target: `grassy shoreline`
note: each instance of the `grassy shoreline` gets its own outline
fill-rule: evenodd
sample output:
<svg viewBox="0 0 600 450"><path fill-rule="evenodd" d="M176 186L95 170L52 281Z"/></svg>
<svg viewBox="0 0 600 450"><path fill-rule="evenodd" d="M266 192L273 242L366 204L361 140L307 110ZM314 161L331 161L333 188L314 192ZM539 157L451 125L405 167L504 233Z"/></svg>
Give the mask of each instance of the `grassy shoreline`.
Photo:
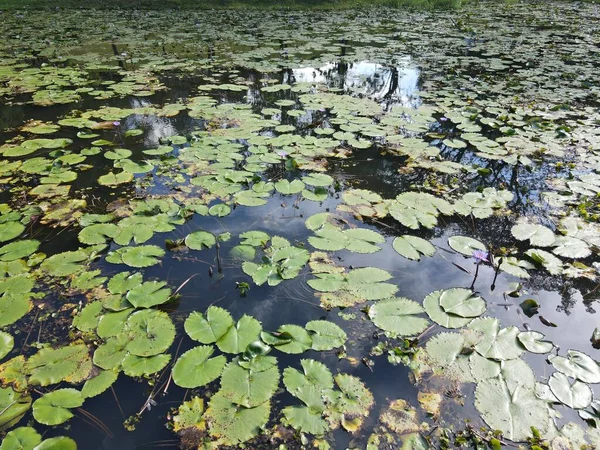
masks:
<svg viewBox="0 0 600 450"><path fill-rule="evenodd" d="M104 0L100 2L76 0L0 0L0 10L73 8L82 9L154 9L158 10L173 9L199 10L222 9L240 10L245 9L276 10L286 9L307 10L337 10L357 8L384 7L403 8L434 9L439 8L444 9L460 7L465 0L280 0L276 1L270 0L170 0Z"/></svg>

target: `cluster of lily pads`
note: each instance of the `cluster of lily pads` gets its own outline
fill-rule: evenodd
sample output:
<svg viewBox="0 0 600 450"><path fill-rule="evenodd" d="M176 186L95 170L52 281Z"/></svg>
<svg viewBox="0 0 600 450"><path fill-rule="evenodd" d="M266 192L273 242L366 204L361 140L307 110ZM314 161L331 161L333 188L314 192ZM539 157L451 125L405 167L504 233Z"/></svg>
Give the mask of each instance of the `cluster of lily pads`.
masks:
<svg viewBox="0 0 600 450"><path fill-rule="evenodd" d="M590 385L600 383L599 362L579 349L561 349L538 331L502 325L474 287L481 265L507 278L553 277L561 283L576 283L593 298L599 273L600 137L594 62L596 24L581 17L599 15L591 6L499 7L493 15L484 6L471 5L457 21L448 14L413 13L402 17L382 11L339 13L339 17L290 13L204 12L167 21L157 12L54 12L44 19L29 12L3 17L0 51L0 95L11 118L1 117L0 171L0 430L7 431L0 449L77 448L69 436L41 437L40 427L59 427L84 409L86 399L106 394L124 376L156 382L166 378L192 394L169 414L169 427L195 448L250 445L266 438L271 446L293 442L327 448L333 444L332 431L340 428L356 437L352 448L430 448L444 441L440 408L448 402L440 393L449 386L476 385L471 400L485 425L498 432L483 440L491 446L501 439L520 442L536 436L560 449L599 445L600 407ZM334 312L347 321L340 324L321 318L302 324L280 324L269 332L258 319L245 313L235 321L230 312L208 301L191 314L176 311L181 289L156 276L158 268L183 260L200 264L200 256L227 281L233 272L256 285L280 290L293 281L306 284L330 320ZM376 421L372 389L357 376L325 363L328 353L353 363L359 336L355 323L385 340L371 354L408 365L419 388L418 409L402 398L378 406ZM472 287L451 286L412 300L390 271L377 267L377 254L391 247L411 269L445 252L477 262ZM234 233L243 214L266 216L279 207L304 223L307 234L253 228ZM526 361L533 354L545 354L555 371L542 381ZM414 92L405 92L399 79L415 67L425 75ZM588 429L558 420L562 406L575 410ZM448 223L468 225L447 236L448 249L437 240ZM484 223L503 223L502 232L493 237L477 231ZM273 354L305 355L284 368ZM40 321L49 324L36 340L30 335ZM173 344L179 335L189 349L180 354ZM178 93L175 79L189 81L185 95ZM350 78L353 65L373 71ZM345 263L346 256L365 258L359 266ZM579 39L554 41L570 33ZM281 396L294 399L280 407ZM64 247L52 247L66 235ZM539 59L538 50L553 53Z"/></svg>

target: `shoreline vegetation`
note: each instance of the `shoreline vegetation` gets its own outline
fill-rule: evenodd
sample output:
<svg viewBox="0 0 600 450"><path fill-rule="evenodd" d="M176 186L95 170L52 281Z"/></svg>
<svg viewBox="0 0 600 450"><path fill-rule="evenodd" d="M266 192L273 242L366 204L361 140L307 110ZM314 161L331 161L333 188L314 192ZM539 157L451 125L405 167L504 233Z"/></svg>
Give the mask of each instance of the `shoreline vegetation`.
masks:
<svg viewBox="0 0 600 450"><path fill-rule="evenodd" d="M199 10L224 9L241 10L245 9L284 10L292 9L297 10L340 10L358 8L387 7L402 9L458 9L466 3L479 0L277 0L216 0L210 1L200 0L106 0L99 2L76 0L0 0L0 10L73 8L84 9L142 9L155 10L176 9ZM519 0L497 0L503 3L513 3Z"/></svg>
<svg viewBox="0 0 600 450"><path fill-rule="evenodd" d="M423 10L446 9L458 9L468 3L476 3L480 0L280 0L276 1L270 0L145 0L106 0L99 2L80 0L0 0L0 10L39 9L70 9L74 8L83 9L136 9L159 10L177 9L190 10L242 10L246 9L269 10L344 10L357 8L361 9L365 8L386 7L401 9L419 9ZM511 4L521 2L531 2L531 0L492 0L498 3ZM599 0L573 0L586 3L598 3Z"/></svg>

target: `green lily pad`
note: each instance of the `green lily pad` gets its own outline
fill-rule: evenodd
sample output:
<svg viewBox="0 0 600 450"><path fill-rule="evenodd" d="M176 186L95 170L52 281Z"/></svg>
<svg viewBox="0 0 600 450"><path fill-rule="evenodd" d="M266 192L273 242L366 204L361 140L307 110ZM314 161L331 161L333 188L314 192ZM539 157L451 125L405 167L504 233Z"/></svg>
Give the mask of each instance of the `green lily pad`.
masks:
<svg viewBox="0 0 600 450"><path fill-rule="evenodd" d="M180 356L173 367L173 380L178 386L186 388L194 388L208 384L220 376L227 361L225 356L221 355L211 358L210 357L214 352L213 346L202 345L189 350Z"/></svg>
<svg viewBox="0 0 600 450"><path fill-rule="evenodd" d="M99 372L96 376L86 381L81 391L82 396L85 398L90 398L95 397L99 395L111 387L118 378L118 372L110 370L104 370Z"/></svg>
<svg viewBox="0 0 600 450"><path fill-rule="evenodd" d="M279 327L278 331L273 333L265 332L261 332L261 339L266 343L273 346L284 353L293 354L300 354L312 347L312 339L309 333L303 328L299 326L287 324Z"/></svg>
<svg viewBox="0 0 600 450"><path fill-rule="evenodd" d="M554 347L552 342L543 340L544 336L543 334L535 331L525 331L527 332L522 332L517 335L519 341L529 352L536 353L549 353Z"/></svg>
<svg viewBox="0 0 600 450"><path fill-rule="evenodd" d="M567 376L575 378L586 383L600 383L600 367L596 361L584 353L574 350L568 350L566 357L555 355L550 355L548 359L554 367L557 370Z"/></svg>
<svg viewBox="0 0 600 450"><path fill-rule="evenodd" d="M440 298L444 291L445 290L439 290L433 292L426 296L423 302L423 307L431 319L432 320L443 327L452 329L461 328L467 325L472 319L470 318L466 318L447 313L440 305Z"/></svg>
<svg viewBox="0 0 600 450"><path fill-rule="evenodd" d="M29 394L22 392L17 392L11 387L0 387L0 406L2 413L0 416L0 429L4 429L9 428L17 423L31 407L32 400Z"/></svg>
<svg viewBox="0 0 600 450"><path fill-rule="evenodd" d="M335 348L341 347L345 342L347 338L346 333L337 325L332 322L321 320L315 320L307 323L305 328L310 334L312 341L312 350L325 351L332 350Z"/></svg>
<svg viewBox="0 0 600 450"><path fill-rule="evenodd" d="M418 334L425 330L429 323L427 319L417 316L425 311L419 304L406 298L401 297L399 298L391 298L379 301L369 308L368 313L369 317L377 327L387 331L392 332L400 336L413 336Z"/></svg>
<svg viewBox="0 0 600 450"><path fill-rule="evenodd" d="M448 242L451 248L456 251L466 256L471 257L473 256L473 252L477 250L486 251L487 249L485 245L481 242L475 239L465 236L453 236L449 238Z"/></svg>
<svg viewBox="0 0 600 450"><path fill-rule="evenodd" d="M167 354L160 354L148 357L142 357L130 354L127 354L123 359L121 363L123 371L127 376L136 377L147 376L158 372L164 369L171 359L171 355Z"/></svg>
<svg viewBox="0 0 600 450"><path fill-rule="evenodd" d="M395 238L392 245L395 251L405 258L418 261L422 255L427 256L433 256L435 252L435 247L428 241L416 236L404 235Z"/></svg>
<svg viewBox="0 0 600 450"><path fill-rule="evenodd" d="M570 383L568 378L562 372L554 372L550 378L548 384L552 392L560 402L574 409L583 409L587 407L591 404L593 397L592 391L587 384L577 380L575 380L573 384Z"/></svg>
<svg viewBox="0 0 600 450"><path fill-rule="evenodd" d="M4 438L0 446L0 450L32 450L42 441L42 437L33 427L20 427L8 432Z"/></svg>
<svg viewBox="0 0 600 450"><path fill-rule="evenodd" d="M279 371L277 367L273 366L265 370L257 372L247 370L241 367L235 361L228 364L223 371L221 379L221 392L226 395L232 402L247 408L255 407L267 401L272 398L278 388L279 380Z"/></svg>
<svg viewBox="0 0 600 450"><path fill-rule="evenodd" d="M33 403L33 415L36 421L45 425L57 425L65 422L73 416L70 409L79 407L83 405L84 398L79 390L69 388L55 390L45 394Z"/></svg>
<svg viewBox="0 0 600 450"><path fill-rule="evenodd" d="M144 357L156 355L165 351L169 348L175 337L175 328L168 314L161 311L150 309L136 311L128 317L125 330L130 338L126 348L131 354Z"/></svg>
<svg viewBox="0 0 600 450"><path fill-rule="evenodd" d="M61 436L46 439L36 446L33 450L77 450L77 446L76 442L72 439L68 437Z"/></svg>
<svg viewBox="0 0 600 450"><path fill-rule="evenodd" d="M38 250L40 243L39 241L32 239L27 240L21 240L7 244L0 248L0 261L14 261L18 259L26 257L34 253Z"/></svg>
<svg viewBox="0 0 600 450"><path fill-rule="evenodd" d="M270 412L270 402L266 402L254 407L248 408L235 404L227 397L226 393L219 392L211 397L208 408L205 413L205 419L209 425L210 433L213 438L217 438L226 445L236 445L246 441L257 435L265 425L268 420Z"/></svg>
<svg viewBox="0 0 600 450"><path fill-rule="evenodd" d="M4 358L13 348L14 344L14 340L13 336L6 332L0 330L0 360Z"/></svg>
<svg viewBox="0 0 600 450"><path fill-rule="evenodd" d="M152 266L159 263L159 259L165 255L165 251L159 247L154 245L142 245L144 246L130 247L125 248L125 249L121 255L122 262L131 267L140 268Z"/></svg>
<svg viewBox="0 0 600 450"><path fill-rule="evenodd" d="M185 243L187 247L193 250L202 250L208 248L210 248L216 244L216 238L212 233L200 230L190 233L185 239Z"/></svg>
<svg viewBox="0 0 600 450"><path fill-rule="evenodd" d="M126 298L135 308L148 308L165 303L171 298L171 291L169 288L165 288L166 284L165 282L149 281L135 287L127 293Z"/></svg>
<svg viewBox="0 0 600 450"><path fill-rule="evenodd" d="M11 222L0 223L0 242L4 242L9 241L17 237L25 230L25 226L19 222L13 221L9 221Z"/></svg>
<svg viewBox="0 0 600 450"><path fill-rule="evenodd" d="M458 288L452 288L444 291L441 295L439 301L441 308L448 314L453 314L461 317L470 318L477 317L483 314L486 309L486 303L484 299L474 294L470 289Z"/></svg>
<svg viewBox="0 0 600 450"><path fill-rule="evenodd" d="M54 384L67 379L89 360L88 348L83 344L75 344L55 349L49 348L41 349L29 358L25 366L26 371L30 375L29 382L34 385L47 386Z"/></svg>

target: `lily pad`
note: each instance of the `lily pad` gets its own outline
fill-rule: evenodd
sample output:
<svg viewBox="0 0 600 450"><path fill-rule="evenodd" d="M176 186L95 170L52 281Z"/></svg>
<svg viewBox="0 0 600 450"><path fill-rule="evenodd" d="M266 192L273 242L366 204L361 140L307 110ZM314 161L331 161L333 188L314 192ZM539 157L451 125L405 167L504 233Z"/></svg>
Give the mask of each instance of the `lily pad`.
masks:
<svg viewBox="0 0 600 450"><path fill-rule="evenodd" d="M465 236L453 236L449 238L448 242L451 248L456 251L466 256L471 257L474 251L478 250L485 251L487 250L486 246L481 242L473 238Z"/></svg>
<svg viewBox="0 0 600 450"><path fill-rule="evenodd" d="M421 255L428 256L433 256L435 252L435 247L428 241L416 236L404 235L395 238L392 245L395 251L406 258L417 261L420 260Z"/></svg>
<svg viewBox="0 0 600 450"><path fill-rule="evenodd" d="M562 372L555 372L550 378L548 384L552 392L560 402L574 409L583 409L587 407L591 404L593 397L592 391L587 384L577 380L575 380L573 384L570 383L568 378Z"/></svg>
<svg viewBox="0 0 600 450"><path fill-rule="evenodd" d="M84 398L79 390L69 388L55 390L45 394L33 403L33 415L36 421L45 425L57 425L65 422L73 416L70 409L79 407L83 405Z"/></svg>
<svg viewBox="0 0 600 450"><path fill-rule="evenodd" d="M419 304L406 298L401 297L399 298L392 298L378 301L376 304L370 307L368 313L369 317L377 327L387 331L392 332L400 336L413 336L418 334L425 330L429 323L427 319L417 316L425 311Z"/></svg>
<svg viewBox="0 0 600 450"><path fill-rule="evenodd" d="M214 352L213 346L202 345L189 350L180 356L173 367L173 380L179 386L186 388L194 388L208 384L220 376L227 361L225 356L221 355L211 358L210 357Z"/></svg>

